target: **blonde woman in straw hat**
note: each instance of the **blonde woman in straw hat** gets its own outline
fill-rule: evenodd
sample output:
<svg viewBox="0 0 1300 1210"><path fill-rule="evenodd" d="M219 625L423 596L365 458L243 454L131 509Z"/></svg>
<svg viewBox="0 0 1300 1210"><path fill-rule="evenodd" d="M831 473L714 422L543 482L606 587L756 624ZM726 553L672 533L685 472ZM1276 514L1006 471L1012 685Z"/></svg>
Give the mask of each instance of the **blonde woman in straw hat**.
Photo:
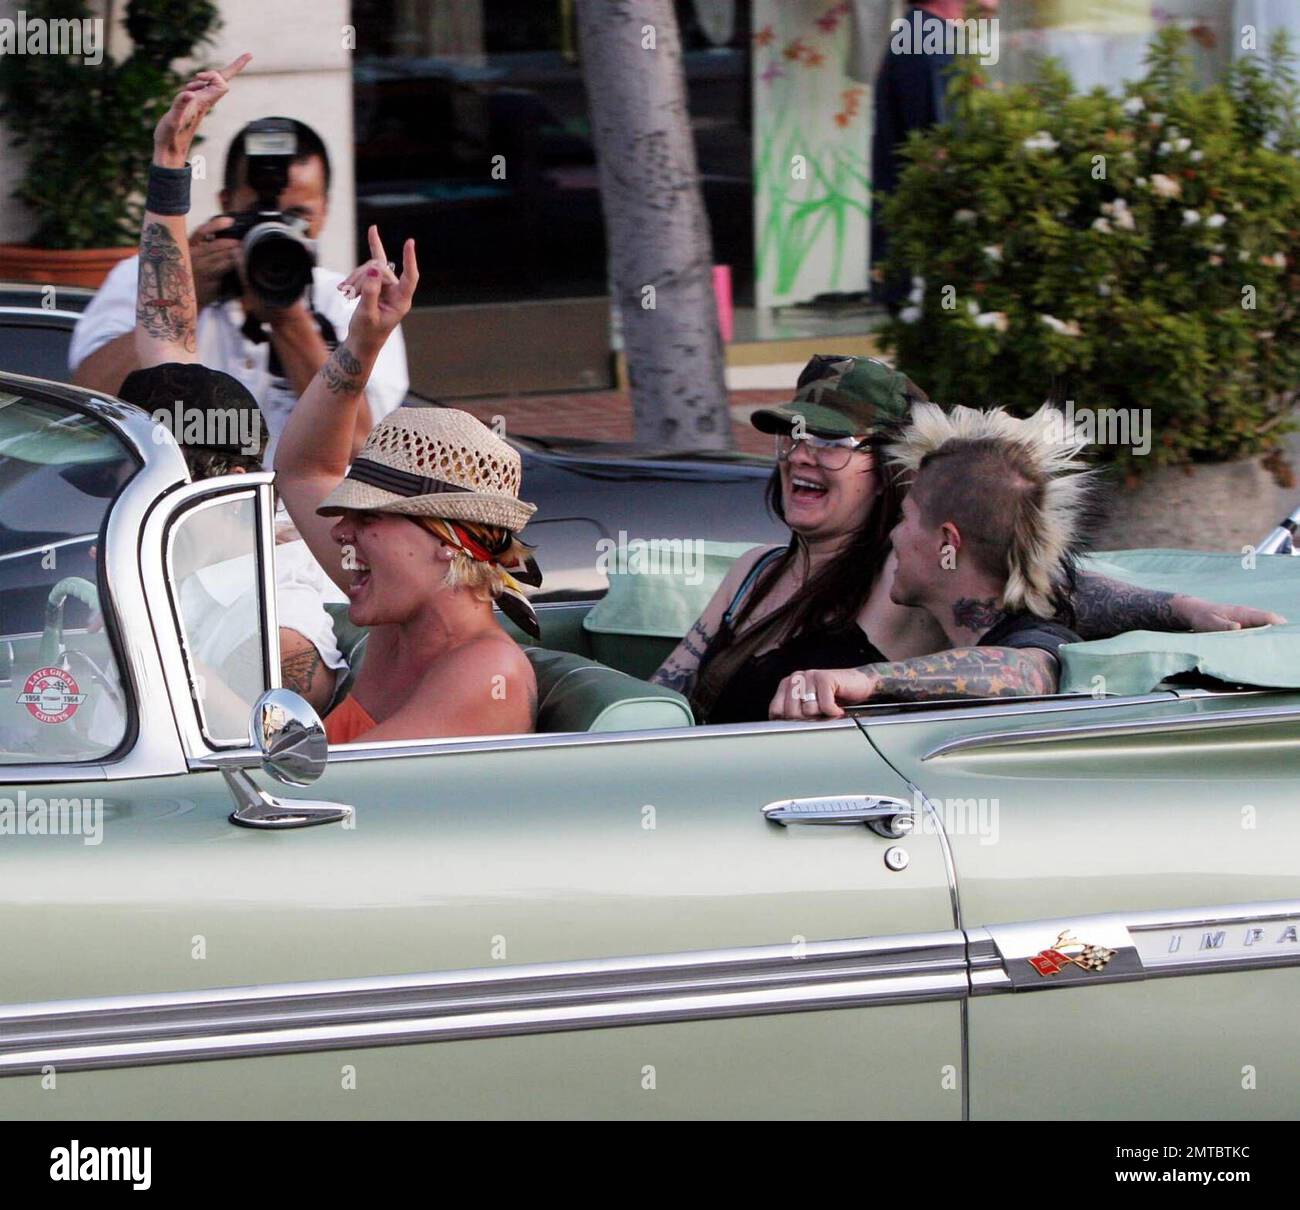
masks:
<svg viewBox="0 0 1300 1210"><path fill-rule="evenodd" d="M537 622L519 584L541 582L529 549L516 537L535 509L519 498L521 467L517 452L467 412L438 408L399 408L372 431L358 457L349 465L354 418L370 371L387 338L408 312L418 279L414 242L405 242L401 277L387 259L376 228L369 228L371 258L338 287L359 299L346 336L291 413L276 456L276 484L289 512L316 559L349 597L349 620L370 629L366 658L352 691L325 720L331 743L532 731L536 717L536 682L527 656L494 618L494 603L537 638Z"/></svg>

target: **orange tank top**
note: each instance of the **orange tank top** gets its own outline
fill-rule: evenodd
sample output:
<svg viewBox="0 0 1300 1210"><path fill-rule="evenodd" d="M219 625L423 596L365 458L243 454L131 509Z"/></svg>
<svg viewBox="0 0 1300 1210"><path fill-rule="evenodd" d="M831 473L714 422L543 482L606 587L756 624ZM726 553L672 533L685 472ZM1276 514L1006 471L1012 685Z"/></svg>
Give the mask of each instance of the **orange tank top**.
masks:
<svg viewBox="0 0 1300 1210"><path fill-rule="evenodd" d="M350 742L377 725L375 721L350 693L330 713L323 722L329 744L337 744Z"/></svg>

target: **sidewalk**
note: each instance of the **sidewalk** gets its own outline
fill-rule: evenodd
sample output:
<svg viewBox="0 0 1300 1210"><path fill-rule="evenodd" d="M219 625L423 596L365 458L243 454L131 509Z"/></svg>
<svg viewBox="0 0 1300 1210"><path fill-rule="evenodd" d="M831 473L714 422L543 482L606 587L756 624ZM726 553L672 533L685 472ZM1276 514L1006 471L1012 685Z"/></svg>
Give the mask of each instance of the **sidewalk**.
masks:
<svg viewBox="0 0 1300 1210"><path fill-rule="evenodd" d="M448 404L470 412L489 425L497 415L504 418L506 432L524 435L577 437L592 440L627 442L633 440L633 418L629 394L617 390L489 397L471 400L449 400ZM749 416L759 407L788 401L791 392L780 390L744 390L729 393L733 438L738 450L771 456L772 438L757 431L749 424Z"/></svg>

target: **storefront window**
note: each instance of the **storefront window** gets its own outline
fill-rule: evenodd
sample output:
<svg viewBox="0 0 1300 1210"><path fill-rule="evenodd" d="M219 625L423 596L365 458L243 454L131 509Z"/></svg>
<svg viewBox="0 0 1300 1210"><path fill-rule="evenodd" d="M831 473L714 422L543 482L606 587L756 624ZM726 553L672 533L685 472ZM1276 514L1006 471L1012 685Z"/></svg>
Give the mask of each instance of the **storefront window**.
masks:
<svg viewBox="0 0 1300 1210"><path fill-rule="evenodd" d="M604 231L572 0L355 0L353 10L358 42L354 80L358 234L375 221L396 240L413 235L421 251L420 303L461 304L604 295L607 291ZM749 71L749 0L677 0L691 115L717 262L731 265L738 292L743 294L752 272L753 221Z"/></svg>

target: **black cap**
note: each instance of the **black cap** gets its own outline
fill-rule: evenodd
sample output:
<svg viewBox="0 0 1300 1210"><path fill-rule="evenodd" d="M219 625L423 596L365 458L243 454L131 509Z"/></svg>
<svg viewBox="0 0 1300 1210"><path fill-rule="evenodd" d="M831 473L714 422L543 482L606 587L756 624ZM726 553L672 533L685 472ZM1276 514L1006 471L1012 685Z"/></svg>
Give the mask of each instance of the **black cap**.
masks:
<svg viewBox="0 0 1300 1210"><path fill-rule="evenodd" d="M129 373L118 392L118 397L151 413L169 430L179 446L185 448L261 457L267 445L266 420L255 398L237 378L199 364L171 362Z"/></svg>

